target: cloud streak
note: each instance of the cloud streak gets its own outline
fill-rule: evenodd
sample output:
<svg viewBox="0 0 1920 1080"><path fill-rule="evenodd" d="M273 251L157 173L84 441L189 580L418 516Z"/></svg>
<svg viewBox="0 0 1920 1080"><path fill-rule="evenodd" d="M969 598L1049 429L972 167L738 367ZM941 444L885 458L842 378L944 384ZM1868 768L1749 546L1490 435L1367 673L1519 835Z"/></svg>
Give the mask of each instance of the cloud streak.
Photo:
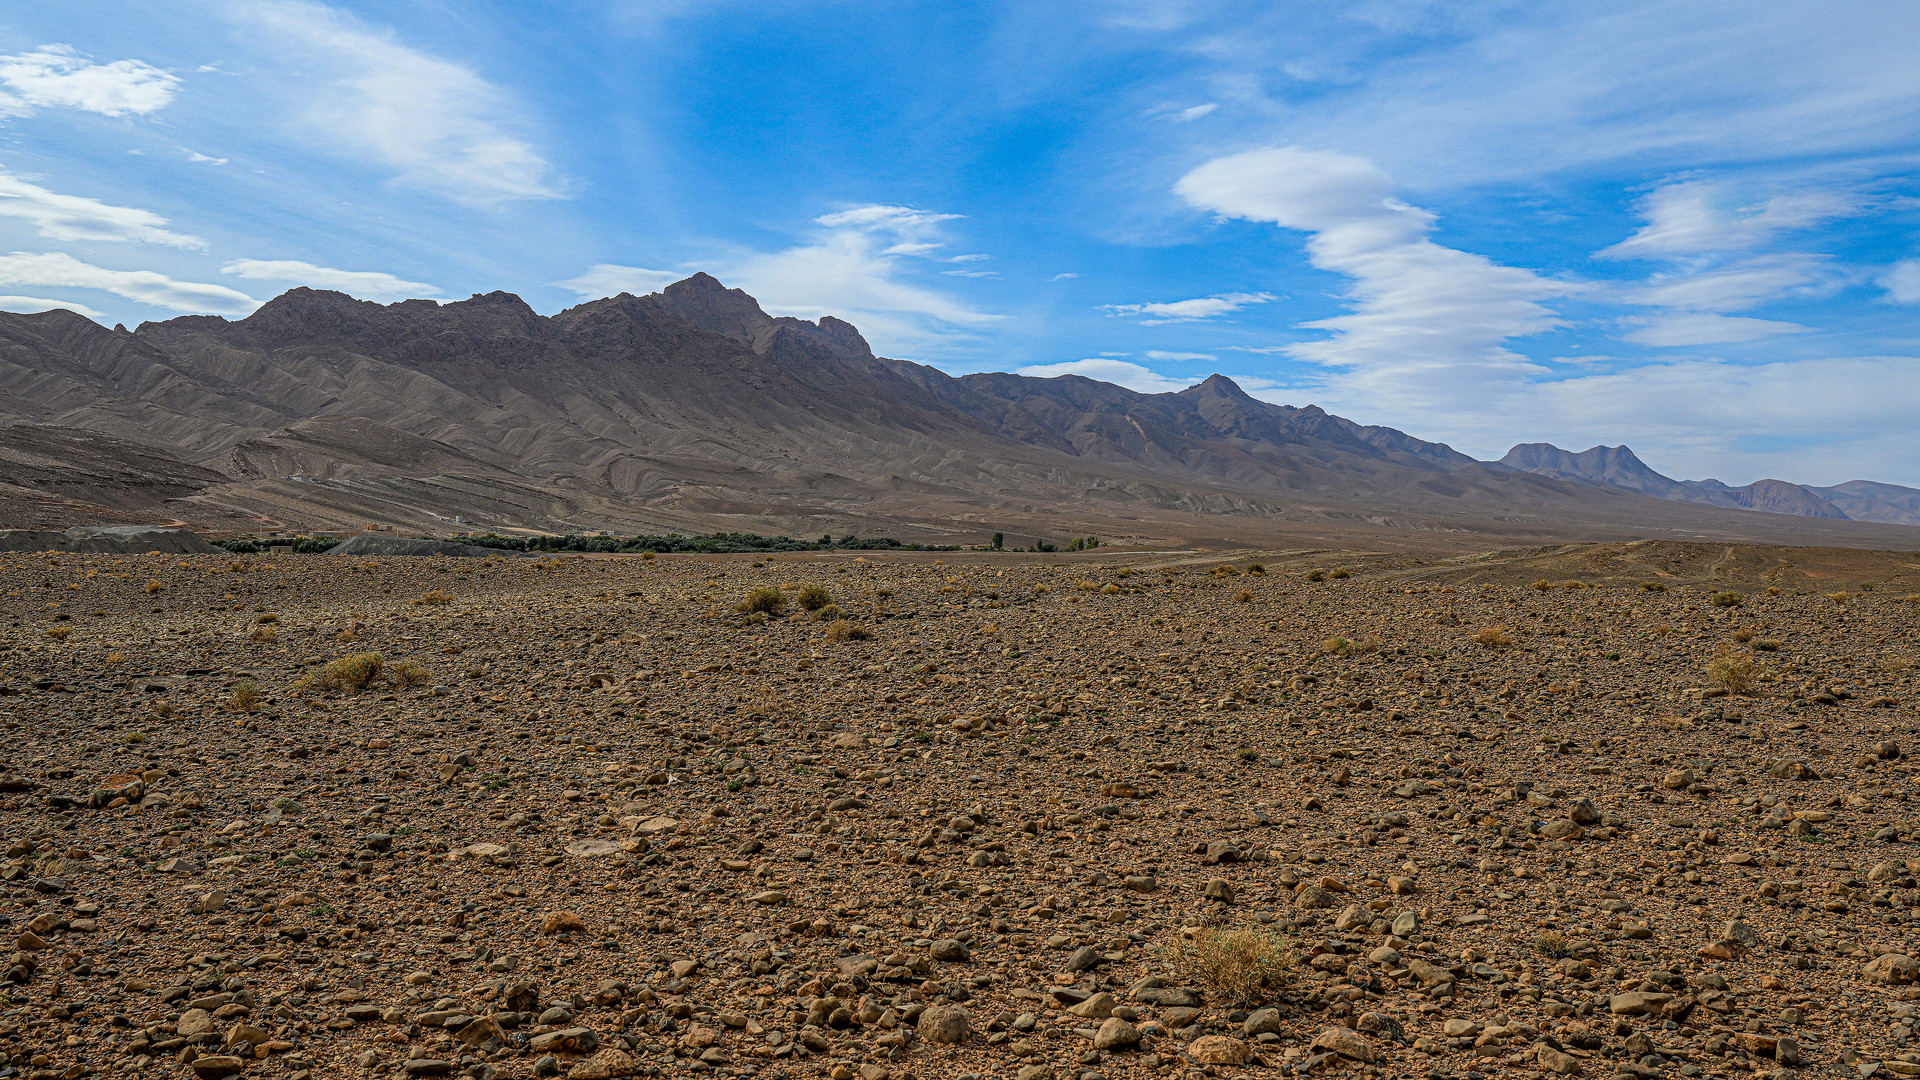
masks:
<svg viewBox="0 0 1920 1080"><path fill-rule="evenodd" d="M243 279L285 282L317 288L342 291L363 299L390 301L438 294L439 290L428 284L408 281L387 273L366 271L348 271L318 266L304 261L240 259L222 265L221 272Z"/></svg>
<svg viewBox="0 0 1920 1080"><path fill-rule="evenodd" d="M1330 338L1288 346L1290 356L1322 365L1352 369L1351 379L1390 398L1445 396L1456 401L1480 398L1491 384L1513 385L1540 369L1530 361L1504 347L1504 341L1561 326L1561 318L1541 301L1576 294L1580 287L1434 243L1429 237L1434 215L1396 199L1391 178L1367 160L1334 152L1278 147L1219 157L1184 175L1173 190L1190 205L1225 217L1266 222L1310 234L1305 247L1312 266L1347 277L1350 313L1303 324L1330 333Z"/></svg>
<svg viewBox="0 0 1920 1080"><path fill-rule="evenodd" d="M560 197L562 191L549 164L532 145L509 131L515 110L504 91L470 69L399 43L390 31L370 26L349 14L309 0L253 0L235 8L243 22L270 37L286 53L288 62L303 65L315 83L301 129L349 156L369 157L392 169L400 182L477 206Z"/></svg>
<svg viewBox="0 0 1920 1080"><path fill-rule="evenodd" d="M110 241L149 243L187 249L205 249L206 243L201 238L165 230L166 218L145 210L111 205L86 197L61 194L19 179L0 169L0 216L20 218L32 224L40 236L66 242Z"/></svg>
<svg viewBox="0 0 1920 1080"><path fill-rule="evenodd" d="M1088 358L1060 363L1022 367L1016 373L1024 376L1047 378L1074 375L1115 384L1141 393L1152 394L1178 392L1200 380L1165 376L1139 364L1107 358Z"/></svg>
<svg viewBox="0 0 1920 1080"><path fill-rule="evenodd" d="M141 61L128 59L99 64L67 45L49 44L27 53L0 57L0 115L26 115L41 107L66 107L113 117L151 114L170 103L180 83L178 77Z"/></svg>
<svg viewBox="0 0 1920 1080"><path fill-rule="evenodd" d="M1111 316L1148 317L1141 319L1141 325L1156 325L1212 319L1238 311L1245 307L1271 302L1275 297L1264 293L1230 293L1220 295L1168 302L1108 305L1101 308Z"/></svg>
<svg viewBox="0 0 1920 1080"><path fill-rule="evenodd" d="M109 269L81 261L65 253L15 252L0 256L0 287L57 288L79 288L103 291L138 302L185 313L245 315L257 308L260 302L239 291L215 284L180 281L154 271L126 271Z"/></svg>

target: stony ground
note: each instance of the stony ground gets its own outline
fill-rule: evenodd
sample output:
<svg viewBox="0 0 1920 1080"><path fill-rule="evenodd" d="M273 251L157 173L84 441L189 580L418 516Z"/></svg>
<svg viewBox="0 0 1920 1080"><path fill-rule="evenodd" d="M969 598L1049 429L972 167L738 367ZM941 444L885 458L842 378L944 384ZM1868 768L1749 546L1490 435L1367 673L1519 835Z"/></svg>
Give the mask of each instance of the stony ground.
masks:
<svg viewBox="0 0 1920 1080"><path fill-rule="evenodd" d="M820 556L358 562L335 557L0 556L1 928L13 948L0 994L0 1076L730 1075L837 1078L1270 1076L1307 1071L1474 1079L1504 1071L1630 1078L1767 1073L1919 1076L1914 771L1919 609L1901 589L1827 590L1765 558L1744 585L1642 567L1666 586L1441 582L1407 560L1354 558L1355 574L1311 553L1254 560L1097 552L1082 556ZM1236 977L1227 948L1288 961L1278 983ZM804 587L824 589L845 622L800 610ZM789 602L757 616L735 607L766 585Z"/></svg>

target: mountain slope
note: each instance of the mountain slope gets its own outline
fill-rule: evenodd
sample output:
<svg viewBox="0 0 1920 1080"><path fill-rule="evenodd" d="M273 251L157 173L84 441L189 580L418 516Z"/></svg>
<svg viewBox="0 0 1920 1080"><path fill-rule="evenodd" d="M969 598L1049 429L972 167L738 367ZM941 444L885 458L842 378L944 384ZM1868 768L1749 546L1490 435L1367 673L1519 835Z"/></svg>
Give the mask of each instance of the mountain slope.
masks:
<svg viewBox="0 0 1920 1080"><path fill-rule="evenodd" d="M1824 488L1767 478L1736 489L1717 480L1687 481L1671 479L1649 468L1626 446L1597 446L1575 453L1543 442L1515 445L1497 464L1539 475L1594 482L1665 499L1807 517L1920 526L1920 490L1859 480Z"/></svg>
<svg viewBox="0 0 1920 1080"><path fill-rule="evenodd" d="M194 316L110 331L69 312L0 316L0 422L18 460L57 461L59 439L75 446L76 475L22 468L14 488L39 521L62 506L266 527L341 528L377 521L435 533L490 528L862 533L972 542L1001 529L1028 536L1185 537L1499 537L1521 540L1638 535L1647 530L1859 542L1891 535L1653 499L1637 491L1488 464L1395 430L1253 399L1221 375L1178 393L1147 395L1077 377L950 376L928 367L877 357L850 323L768 316L749 295L699 274L648 296L619 295L542 317L511 293L486 293L458 302L369 303L335 292L295 288L240 321ZM1757 492L1758 501L1789 505L1797 490ZM1891 497L1862 490L1855 502Z"/></svg>

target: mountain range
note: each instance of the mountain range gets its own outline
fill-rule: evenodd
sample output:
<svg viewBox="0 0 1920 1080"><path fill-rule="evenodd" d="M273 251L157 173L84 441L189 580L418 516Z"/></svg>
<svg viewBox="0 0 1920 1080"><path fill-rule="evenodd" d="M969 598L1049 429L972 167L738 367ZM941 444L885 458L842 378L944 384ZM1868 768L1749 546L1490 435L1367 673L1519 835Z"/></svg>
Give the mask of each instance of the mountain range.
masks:
<svg viewBox="0 0 1920 1080"><path fill-rule="evenodd" d="M1543 442L1515 445L1498 463L1538 475L1590 481L1671 500L1820 518L1920 525L1920 490L1858 479L1826 488L1767 478L1736 489L1717 480L1685 481L1669 478L1648 467L1627 446L1598 446L1576 453Z"/></svg>
<svg viewBox="0 0 1920 1080"><path fill-rule="evenodd" d="M1798 505L1789 498L1691 487L1655 474L1623 450L1572 455L1549 447L1517 448L1505 463L1488 463L1390 428L1365 426L1316 409L1262 403L1219 374L1177 393L1143 394L1076 376L960 375L875 355L855 326L841 320L771 317L748 295L701 273L648 296L618 295L544 316L502 291L447 303L415 299L384 305L305 287L284 293L239 321L201 315L109 329L67 310L0 315L0 525L49 527L112 521L173 522L250 532L359 529L371 524L438 534L496 530L892 535L938 543L1090 535L1121 541L1473 544L1486 537L1527 542L1657 535L1905 547L1920 537L1908 528L1850 520L1862 506L1908 507L1909 489L1843 485L1804 504L1831 514L1753 514Z"/></svg>

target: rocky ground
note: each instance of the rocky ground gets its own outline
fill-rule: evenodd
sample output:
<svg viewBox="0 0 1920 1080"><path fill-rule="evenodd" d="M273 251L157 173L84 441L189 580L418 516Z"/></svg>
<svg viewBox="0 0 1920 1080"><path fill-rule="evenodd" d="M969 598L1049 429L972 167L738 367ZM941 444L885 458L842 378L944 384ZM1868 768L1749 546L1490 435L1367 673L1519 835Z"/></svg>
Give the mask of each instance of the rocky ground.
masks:
<svg viewBox="0 0 1920 1080"><path fill-rule="evenodd" d="M1913 806L1919 612L1891 555L1874 581L1822 582L1788 556L1717 558L1709 548L1632 565L1643 580L1517 582L1480 564L1316 553L700 557L360 561L333 557L0 556L0 928L12 950L0 995L0 1076L734 1076L839 1078L1268 1076L1310 1071L1477 1079L1506 1071L1631 1079L1772 1073L1920 1076L1920 914ZM1288 964L1277 984L1235 978L1225 947Z"/></svg>

